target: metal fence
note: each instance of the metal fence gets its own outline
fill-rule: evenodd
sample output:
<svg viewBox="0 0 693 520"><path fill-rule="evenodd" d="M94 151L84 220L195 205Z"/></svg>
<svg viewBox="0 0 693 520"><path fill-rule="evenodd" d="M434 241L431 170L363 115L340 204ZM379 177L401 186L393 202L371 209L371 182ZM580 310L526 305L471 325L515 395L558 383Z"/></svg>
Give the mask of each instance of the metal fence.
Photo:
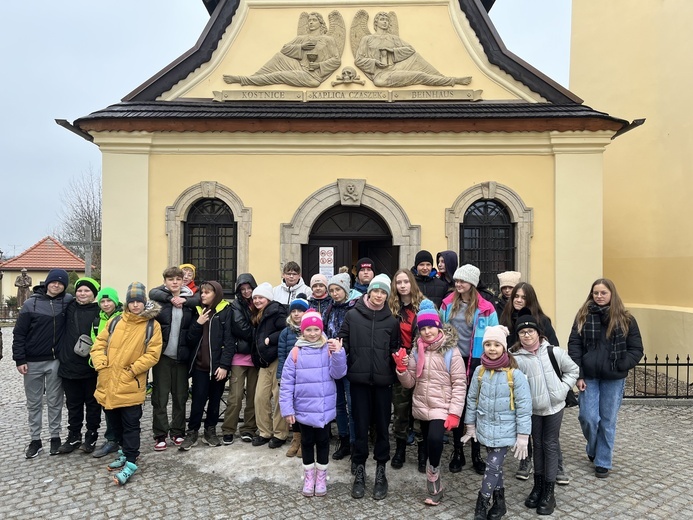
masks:
<svg viewBox="0 0 693 520"><path fill-rule="evenodd" d="M641 362L629 372L624 393L624 398L644 398L689 399L693 398L693 385L691 379L691 358L688 354L685 359L678 355L674 359L667 355L662 359L657 354L652 362L645 355Z"/></svg>
<svg viewBox="0 0 693 520"><path fill-rule="evenodd" d="M4 305L0 305L0 320L7 321L11 321L15 320L19 311L16 307Z"/></svg>

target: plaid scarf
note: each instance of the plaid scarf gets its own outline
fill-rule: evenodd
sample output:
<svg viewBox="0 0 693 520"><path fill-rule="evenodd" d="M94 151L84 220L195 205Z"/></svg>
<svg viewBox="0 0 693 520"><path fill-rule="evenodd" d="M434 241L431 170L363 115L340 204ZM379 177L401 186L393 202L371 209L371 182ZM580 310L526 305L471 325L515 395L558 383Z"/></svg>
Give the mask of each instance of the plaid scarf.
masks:
<svg viewBox="0 0 693 520"><path fill-rule="evenodd" d="M602 327L607 328L609 321L609 314L610 306L599 306L591 301L588 306L588 312L583 329L583 333L587 344L588 350L596 349L601 338ZM610 356L612 369L617 370L616 364L617 360L625 358L627 350L627 343L620 325L616 324L611 338L606 338L607 342L611 342L611 351Z"/></svg>

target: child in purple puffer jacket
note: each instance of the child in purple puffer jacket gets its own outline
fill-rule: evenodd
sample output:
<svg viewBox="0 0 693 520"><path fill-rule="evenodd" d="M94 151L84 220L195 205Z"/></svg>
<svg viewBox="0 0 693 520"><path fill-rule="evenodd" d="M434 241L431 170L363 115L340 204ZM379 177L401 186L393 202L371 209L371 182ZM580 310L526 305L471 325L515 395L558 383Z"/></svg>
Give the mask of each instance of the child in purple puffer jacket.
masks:
<svg viewBox="0 0 693 520"><path fill-rule="evenodd" d="M288 424L300 423L302 458L304 473L304 484L302 492L304 496L326 496L327 467L329 458L329 424L336 416L336 389L335 380L346 376L346 355L342 347L341 340L335 339L328 340L323 331L323 323L320 314L313 311L304 313L301 323L301 335L287 357L282 371L279 401L281 413Z"/></svg>

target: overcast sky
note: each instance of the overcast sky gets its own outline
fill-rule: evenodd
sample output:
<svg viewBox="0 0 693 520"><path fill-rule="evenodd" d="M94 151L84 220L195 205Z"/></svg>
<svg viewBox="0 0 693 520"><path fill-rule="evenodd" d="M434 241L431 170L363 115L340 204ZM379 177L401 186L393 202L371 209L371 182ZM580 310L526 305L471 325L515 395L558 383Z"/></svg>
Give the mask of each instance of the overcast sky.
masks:
<svg viewBox="0 0 693 520"><path fill-rule="evenodd" d="M90 169L100 172L101 157L97 147L57 125L55 119L73 120L119 101L131 91L194 45L210 17L201 0L55 0L16 1L0 0L0 47L4 80L0 81L0 103L3 123L0 127L0 247L6 258L21 252L57 228L61 197L79 195L68 194L66 187L73 178ZM506 45L511 51L564 86L568 86L571 0L497 0L490 15Z"/></svg>

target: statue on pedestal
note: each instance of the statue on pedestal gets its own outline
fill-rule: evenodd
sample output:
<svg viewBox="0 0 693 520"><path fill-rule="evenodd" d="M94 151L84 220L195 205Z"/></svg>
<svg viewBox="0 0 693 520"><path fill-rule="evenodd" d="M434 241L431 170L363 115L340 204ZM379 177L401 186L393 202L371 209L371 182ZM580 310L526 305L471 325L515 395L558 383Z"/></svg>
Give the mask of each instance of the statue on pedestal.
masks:
<svg viewBox="0 0 693 520"><path fill-rule="evenodd" d="M24 303L29 297L31 295L32 279L27 273L27 269L23 268L20 275L16 279L14 284L17 288L17 307L21 308Z"/></svg>

